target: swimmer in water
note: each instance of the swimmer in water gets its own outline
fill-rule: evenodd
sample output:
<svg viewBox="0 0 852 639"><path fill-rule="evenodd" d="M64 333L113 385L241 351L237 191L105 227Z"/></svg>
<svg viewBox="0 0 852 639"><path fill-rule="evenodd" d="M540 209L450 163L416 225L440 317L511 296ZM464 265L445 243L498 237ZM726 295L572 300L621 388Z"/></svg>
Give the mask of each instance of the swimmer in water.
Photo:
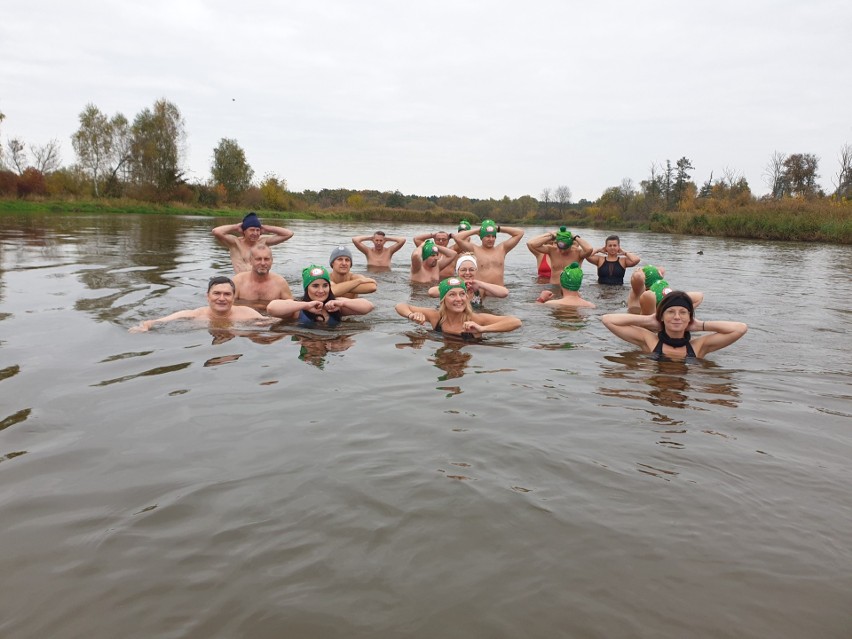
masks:
<svg viewBox="0 0 852 639"><path fill-rule="evenodd" d="M503 286L506 254L517 246L524 234L524 229L497 225L493 220L485 219L479 229L471 229L459 232L453 236L461 252L472 252L477 258L479 280ZM499 243L495 242L499 233L507 233L510 237ZM480 236L481 245L474 245L469 239L476 234Z"/></svg>
<svg viewBox="0 0 852 639"><path fill-rule="evenodd" d="M602 323L616 336L639 347L646 353L653 353L660 357L683 359L688 357L701 358L712 352L725 347L739 340L747 331L747 325L741 322L725 321L702 321L695 318L694 305L688 293L681 291L669 291L657 306L654 314L640 315L630 313L608 314L602 315ZM691 332L709 332L694 339Z"/></svg>
<svg viewBox="0 0 852 639"><path fill-rule="evenodd" d="M550 284L559 284L561 274L565 267L575 262L582 266L583 260L587 258L593 250L591 245L577 234L573 234L563 226L557 231L543 234L530 240L527 245L531 251L547 256L550 262L551 269Z"/></svg>
<svg viewBox="0 0 852 639"><path fill-rule="evenodd" d="M560 276L560 283L562 298L554 299L554 293L550 290L543 290L536 301L550 306L595 308L595 304L580 297L579 290L581 286L583 277L583 272L578 263L575 262L565 268Z"/></svg>
<svg viewBox="0 0 852 639"><path fill-rule="evenodd" d="M501 298L508 297L509 292L506 287L481 281L475 278L478 268L475 256L471 253L465 253L458 257L455 263L456 275L465 282L471 305L480 306L486 296ZM428 294L432 297L440 297L440 291L438 285L429 289Z"/></svg>
<svg viewBox="0 0 852 639"><path fill-rule="evenodd" d="M458 277L451 277L441 281L439 288L440 303L438 309L414 306L407 303L400 303L395 306L396 312L401 316L422 325L428 322L434 330L443 334L461 337L467 339L476 339L481 337L483 333L504 332L513 331L521 326L521 320L513 316L501 316L485 313L475 313L470 305L464 280Z"/></svg>
<svg viewBox="0 0 852 639"><path fill-rule="evenodd" d="M311 264L302 271L304 293L301 300L273 300L267 307L267 313L272 317L297 319L300 323L308 325L320 324L330 327L338 325L346 315L365 315L374 309L373 304L365 299L336 298L331 289L330 275L324 267Z"/></svg>
<svg viewBox="0 0 852 639"><path fill-rule="evenodd" d="M179 311L158 319L147 320L130 329L130 332L146 332L156 324L169 322L182 319L200 320L207 322L212 326L219 328L230 325L235 322L244 322L254 320L262 324L267 324L271 322L257 311L247 306L234 306L236 290L235 283L227 276L218 276L209 279L207 294L208 305L197 309Z"/></svg>
<svg viewBox="0 0 852 639"><path fill-rule="evenodd" d="M637 265L640 261L639 256L621 248L620 239L617 235L611 235L606 238L604 246L595 250L587 257L587 261L597 267L598 275L598 283L605 285L622 286L624 282L624 277L627 268Z"/></svg>
<svg viewBox="0 0 852 639"><path fill-rule="evenodd" d="M247 272L252 269L250 250L259 243L271 246L281 243L293 237L294 233L287 228L262 224L256 213L250 212L243 219L241 223L218 226L211 231L217 242L229 250L235 273Z"/></svg>

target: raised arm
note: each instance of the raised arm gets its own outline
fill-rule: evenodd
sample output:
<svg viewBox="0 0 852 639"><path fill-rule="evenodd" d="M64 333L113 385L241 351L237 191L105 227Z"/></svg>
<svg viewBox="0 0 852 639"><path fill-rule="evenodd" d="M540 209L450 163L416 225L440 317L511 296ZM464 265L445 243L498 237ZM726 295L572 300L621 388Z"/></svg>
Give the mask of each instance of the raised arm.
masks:
<svg viewBox="0 0 852 639"><path fill-rule="evenodd" d="M693 345L697 357L702 357L707 354L725 347L735 342L745 335L748 329L747 324L740 322L715 320L711 321L703 321L694 319L688 328L692 331L712 331L712 333L694 340Z"/></svg>
<svg viewBox="0 0 852 639"><path fill-rule="evenodd" d="M357 249L366 255L368 255L371 247L367 246L365 242L372 239L372 235L360 235L352 238L353 243Z"/></svg>
<svg viewBox="0 0 852 639"><path fill-rule="evenodd" d="M638 255L627 250L623 250L622 264L625 268L629 268L638 265L642 259Z"/></svg>
<svg viewBox="0 0 852 639"><path fill-rule="evenodd" d="M591 244L586 240L578 235L574 235L574 242L580 247L581 251L581 259L587 259L591 255L594 250Z"/></svg>
<svg viewBox="0 0 852 639"><path fill-rule="evenodd" d="M235 223L218 226L212 229L212 233L217 242L227 248L237 245L237 236L233 235L236 233L242 236L242 228L240 223Z"/></svg>
<svg viewBox="0 0 852 639"><path fill-rule="evenodd" d="M265 224L261 226L262 240L267 246L272 246L283 242L290 239L294 234L294 232L284 227L267 225Z"/></svg>
<svg viewBox="0 0 852 639"><path fill-rule="evenodd" d="M545 233L529 240L527 244L528 249L533 252L545 255L548 255L553 245L545 246L554 241L555 237L555 233Z"/></svg>
<svg viewBox="0 0 852 639"><path fill-rule="evenodd" d="M463 252L473 252L474 246L470 241L470 237L478 233L478 229L470 229L470 230L458 232L452 235L452 239L455 239L456 244L460 246Z"/></svg>
<svg viewBox="0 0 852 639"><path fill-rule="evenodd" d="M386 243L389 242L392 244L389 246L385 245L387 249L392 255L403 247L407 241L405 237L399 236L386 236Z"/></svg>
<svg viewBox="0 0 852 639"><path fill-rule="evenodd" d="M414 236L413 241L416 247L422 246L422 243L429 239L434 239L436 232L426 232Z"/></svg>
<svg viewBox="0 0 852 639"><path fill-rule="evenodd" d="M515 248L523 237L525 232L523 229L516 227L498 226L498 232L506 233L510 235L509 239L504 240L501 244L505 253Z"/></svg>
<svg viewBox="0 0 852 639"><path fill-rule="evenodd" d="M625 313L602 315L601 320L607 329L623 340L641 347L647 351L653 350L648 346L648 339L654 337L654 331L659 331L660 327L654 315L641 315Z"/></svg>

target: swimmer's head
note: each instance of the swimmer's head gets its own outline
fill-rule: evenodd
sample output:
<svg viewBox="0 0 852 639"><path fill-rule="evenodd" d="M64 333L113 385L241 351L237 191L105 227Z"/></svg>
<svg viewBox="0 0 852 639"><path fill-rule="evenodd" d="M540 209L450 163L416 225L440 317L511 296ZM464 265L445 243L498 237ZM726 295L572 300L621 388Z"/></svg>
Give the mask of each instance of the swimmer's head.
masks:
<svg viewBox="0 0 852 639"><path fill-rule="evenodd" d="M235 292L235 285L231 278L224 276L216 276L208 279L208 285L207 292L209 293L213 286L220 284L229 284L233 292Z"/></svg>
<svg viewBox="0 0 852 639"><path fill-rule="evenodd" d="M578 291L581 286L584 273L577 262L573 262L563 270L560 276L560 283L563 288L573 291Z"/></svg>
<svg viewBox="0 0 852 639"><path fill-rule="evenodd" d="M557 247L562 250L566 250L570 248L573 242L574 238L573 234L564 226L562 226L559 231L554 235L556 235L555 239Z"/></svg>
<svg viewBox="0 0 852 639"><path fill-rule="evenodd" d="M662 325L662 320L664 312L671 307L679 306L688 309L690 320L694 319L694 305L691 298L685 291L668 290L657 304L655 316L658 322Z"/></svg>
<svg viewBox="0 0 852 639"><path fill-rule="evenodd" d="M457 259L455 268L457 273L462 267L466 263L470 263L475 270L478 267L476 258L472 253L467 253L463 254Z"/></svg>
<svg viewBox="0 0 852 639"><path fill-rule="evenodd" d="M432 257L437 255L439 251L434 241L430 239L425 241L421 247L421 257L424 262Z"/></svg>
<svg viewBox="0 0 852 639"><path fill-rule="evenodd" d="M329 264L333 265L334 261L339 257L348 257L351 263L352 259L352 255L351 251L345 245L340 245L332 250L330 257Z"/></svg>
<svg viewBox="0 0 852 639"><path fill-rule="evenodd" d="M498 232L498 226L493 220L487 219L482 222L479 232L480 239L488 236L492 236L496 237Z"/></svg>
<svg viewBox="0 0 852 639"><path fill-rule="evenodd" d="M659 279L651 285L650 290L656 295L656 303L658 304L662 301L664 297L671 293L673 290L665 279Z"/></svg>
<svg viewBox="0 0 852 639"><path fill-rule="evenodd" d="M645 285L646 289L650 289L653 284L658 280L662 279L662 275L657 267L652 265L647 265L641 268L645 275Z"/></svg>
<svg viewBox="0 0 852 639"><path fill-rule="evenodd" d="M466 293L467 289L466 283L460 278L454 276L445 279L440 282L438 287L439 289L439 297L442 301L446 293L455 288L462 288Z"/></svg>
<svg viewBox="0 0 852 639"><path fill-rule="evenodd" d="M261 228L262 226L261 222L255 212L249 212L243 219L241 225L242 231L252 227Z"/></svg>
<svg viewBox="0 0 852 639"><path fill-rule="evenodd" d="M468 221L463 219L459 222L458 229L457 229L459 232L464 231L470 230L471 229L471 225Z"/></svg>
<svg viewBox="0 0 852 639"><path fill-rule="evenodd" d="M311 265L302 270L302 276L303 288L307 290L308 286L314 281L318 279L324 279L330 282L330 277L328 271L324 267L316 265Z"/></svg>

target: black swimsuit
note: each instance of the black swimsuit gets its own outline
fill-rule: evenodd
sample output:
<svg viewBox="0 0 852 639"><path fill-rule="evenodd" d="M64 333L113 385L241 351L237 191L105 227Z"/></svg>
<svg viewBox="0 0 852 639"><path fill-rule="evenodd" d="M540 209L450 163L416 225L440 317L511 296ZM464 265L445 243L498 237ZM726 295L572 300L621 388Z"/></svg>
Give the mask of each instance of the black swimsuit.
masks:
<svg viewBox="0 0 852 639"><path fill-rule="evenodd" d="M464 332L457 334L449 333L446 335L453 337L458 337L466 341L470 341L481 340L481 337L477 337L474 333L468 332ZM440 321L436 326L432 329L438 333L443 334Z"/></svg>
<svg viewBox="0 0 852 639"><path fill-rule="evenodd" d="M668 336L663 330L658 333L658 341L652 352L659 357L663 357L663 347L664 343L676 348L686 346L686 357L691 357L695 358L698 356L695 353L690 341L690 334L686 332L684 338L679 339L675 339Z"/></svg>
<svg viewBox="0 0 852 639"><path fill-rule="evenodd" d="M619 258L613 261L605 260L598 268L598 283L606 285L623 285L623 281L626 271Z"/></svg>

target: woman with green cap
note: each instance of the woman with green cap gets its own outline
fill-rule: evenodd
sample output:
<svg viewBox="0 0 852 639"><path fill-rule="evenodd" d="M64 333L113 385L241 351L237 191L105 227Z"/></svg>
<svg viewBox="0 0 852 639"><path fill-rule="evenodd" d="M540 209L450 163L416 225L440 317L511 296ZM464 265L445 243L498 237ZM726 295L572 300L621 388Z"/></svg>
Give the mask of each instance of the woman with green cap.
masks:
<svg viewBox="0 0 852 639"><path fill-rule="evenodd" d="M562 294L561 299L553 299L553 292L549 290L543 290L536 301L542 303L553 306L574 307L595 308L595 304L580 297L579 290L581 286L583 277L583 272L578 263L574 262L565 268L560 276L560 283Z"/></svg>
<svg viewBox="0 0 852 639"><path fill-rule="evenodd" d="M273 300L267 307L268 316L297 319L301 323L309 325L322 324L329 327L336 326L344 316L366 314L373 310L373 304L365 299L336 298L331 289L330 276L327 270L323 266L311 265L302 270L304 292L302 300Z"/></svg>
<svg viewBox="0 0 852 639"><path fill-rule="evenodd" d="M439 285L440 303L438 309L415 306L405 303L400 303L395 306L396 312L401 316L422 325L428 322L434 330L443 334L457 336L467 339L480 338L483 333L504 332L515 330L521 326L521 320L513 316L501 316L485 313L475 313L470 305L464 280L454 276L441 281Z"/></svg>
<svg viewBox="0 0 852 639"><path fill-rule="evenodd" d="M695 318L695 307L689 294L682 291L669 291L664 294L654 314L640 315L630 313L606 314L602 316L602 322L609 330L622 339L638 346L646 353L653 353L658 357L681 359L688 357L702 358L709 353L725 347L739 340L747 331L746 323L727 321L700 321ZM707 332L708 334L693 339L692 332Z"/></svg>

